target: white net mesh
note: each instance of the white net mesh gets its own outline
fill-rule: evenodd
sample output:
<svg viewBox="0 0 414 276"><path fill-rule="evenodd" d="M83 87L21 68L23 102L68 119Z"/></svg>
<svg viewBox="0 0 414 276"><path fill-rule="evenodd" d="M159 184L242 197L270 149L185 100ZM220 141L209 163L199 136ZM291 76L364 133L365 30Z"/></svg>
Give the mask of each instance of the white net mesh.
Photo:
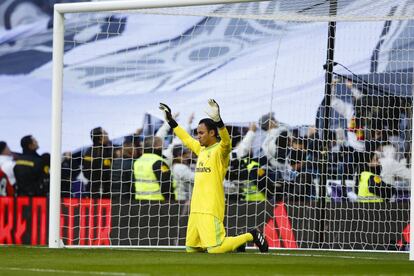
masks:
<svg viewBox="0 0 414 276"><path fill-rule="evenodd" d="M339 1L334 5L329 1L268 1L250 3L121 12L74 14L67 15L65 27L63 126L63 149L68 152L63 160L61 234L65 245L184 246L192 190L197 158L186 149L163 121L158 106L160 102L169 104L179 123L193 135L200 119L204 118L208 98L213 98L220 104L221 114L232 139L233 150L224 183L226 214L224 221L228 235L233 236L257 227L264 232L271 247L370 250L405 250L407 241L405 233L409 218L409 197L411 154L413 17L413 5L408 1ZM332 83L325 87L328 25L327 21L337 21L335 38Z"/></svg>

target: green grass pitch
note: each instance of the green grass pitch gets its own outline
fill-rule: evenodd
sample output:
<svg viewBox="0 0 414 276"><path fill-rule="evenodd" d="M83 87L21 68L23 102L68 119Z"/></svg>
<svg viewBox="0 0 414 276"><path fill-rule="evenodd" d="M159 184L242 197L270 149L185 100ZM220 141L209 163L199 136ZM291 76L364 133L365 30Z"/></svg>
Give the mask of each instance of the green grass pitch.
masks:
<svg viewBox="0 0 414 276"><path fill-rule="evenodd" d="M111 275L115 276L130 275L148 276L153 275L235 275L239 276L244 275L414 275L414 262L408 261L408 254L335 252L309 251L271 251L265 254L261 254L256 251L248 251L244 253L232 253L215 255L204 253L186 253L182 250L111 249L52 249L35 247L1 246L0 251L0 275Z"/></svg>

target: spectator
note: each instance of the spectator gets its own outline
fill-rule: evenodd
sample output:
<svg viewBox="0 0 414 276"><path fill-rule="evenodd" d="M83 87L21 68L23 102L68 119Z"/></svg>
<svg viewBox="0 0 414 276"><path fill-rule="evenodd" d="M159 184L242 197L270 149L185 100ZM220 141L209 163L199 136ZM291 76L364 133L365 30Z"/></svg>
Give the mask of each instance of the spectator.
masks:
<svg viewBox="0 0 414 276"><path fill-rule="evenodd" d="M272 183L267 181L265 177L265 169L261 168L259 164L256 160L248 158L242 160L246 165L246 174L247 178L242 182L241 188L242 196L242 200L252 202L257 202L266 200L266 195L271 195L267 191ZM273 191L275 190L273 186L270 190Z"/></svg>
<svg viewBox="0 0 414 276"><path fill-rule="evenodd" d="M14 168L14 172L16 179L16 185L17 195L22 196L42 196L47 195L48 191L48 185L45 185L45 175L44 171L46 166L41 156L37 153L37 149L39 148L37 140L31 135L26 135L21 140L22 154L17 157L16 163Z"/></svg>
<svg viewBox="0 0 414 276"><path fill-rule="evenodd" d="M264 179L265 171L264 169L260 168L258 161L252 157L252 144L254 140L257 129L256 123L250 123L248 131L241 141L236 146L230 155L230 166L226 176L226 181L229 180L237 186L242 200L247 201L262 201L266 199L266 193L265 191L266 185L261 186L258 184L266 184L266 181L259 181L260 179Z"/></svg>
<svg viewBox="0 0 414 276"><path fill-rule="evenodd" d="M144 140L143 145L144 147L142 156L134 162L135 192L135 199L140 200L153 200L162 201L172 199L173 191L171 180L171 172L169 167L162 155L163 140L159 137L153 136L147 136Z"/></svg>
<svg viewBox="0 0 414 276"><path fill-rule="evenodd" d="M13 169L14 171L15 162L14 157L8 146L6 142L2 141L0 141L0 168L6 175L11 186L15 186L16 180Z"/></svg>
<svg viewBox="0 0 414 276"><path fill-rule="evenodd" d="M93 144L91 147L86 150L82 157L82 170L83 174L88 181L89 195L93 198L110 198L111 171L113 154L113 146L109 139L106 131L101 127L97 127L91 130L90 134Z"/></svg>
<svg viewBox="0 0 414 276"><path fill-rule="evenodd" d="M12 196L14 195L14 191L13 187L10 183L10 182L7 176L0 167L0 196Z"/></svg>
<svg viewBox="0 0 414 276"><path fill-rule="evenodd" d="M175 145L173 149L173 161L172 170L175 199L179 201L184 201L188 202L191 198L192 190L193 186L194 172L192 172L190 167L191 159L191 153L188 149L181 145Z"/></svg>
<svg viewBox="0 0 414 276"><path fill-rule="evenodd" d="M49 195L50 179L50 165L51 157L49 153L44 153L41 155L42 163L42 171L43 177L42 175L43 184L43 188L47 196Z"/></svg>
<svg viewBox="0 0 414 276"><path fill-rule="evenodd" d="M331 107L342 116L345 118L348 129L347 134L347 143L351 146L358 151L364 151L364 136L362 127L356 117L354 104L361 99L362 93L358 89L353 86L352 82L346 80L346 87L351 91L352 95L352 103L347 102L342 99L335 94L336 87L338 83L337 78L333 83L333 94L331 102Z"/></svg>
<svg viewBox="0 0 414 276"><path fill-rule="evenodd" d="M80 150L75 152L66 152L63 154L61 166L61 193L62 197L82 197L82 192L85 193L85 185L82 185L87 183L87 179L84 184L79 178L85 179L81 171L82 152ZM89 194L86 195L89 196Z"/></svg>
<svg viewBox="0 0 414 276"><path fill-rule="evenodd" d="M394 186L398 180L411 180L411 169L407 167L407 162L405 158L399 160L397 152L395 148L392 144L386 143L379 148L381 149L380 154L378 161L381 166L381 171L380 175L383 181L388 184Z"/></svg>
<svg viewBox="0 0 414 276"><path fill-rule="evenodd" d="M305 151L296 149L290 151L289 164L291 169L285 174L285 178L287 185L284 187L287 194L291 196L297 200L309 200L314 193L312 185L312 174L306 170L306 156Z"/></svg>
<svg viewBox="0 0 414 276"><path fill-rule="evenodd" d="M230 154L230 163L226 175L224 182L225 193L227 194L227 200L238 200L239 195L243 196L243 190L247 180L248 180L247 166L250 162L252 155L252 144L255 138L257 127L255 123L251 123L247 132L243 139L239 140L235 147ZM237 139L232 138L232 144Z"/></svg>
<svg viewBox="0 0 414 276"><path fill-rule="evenodd" d="M235 152L238 159L243 158L248 156L252 157L253 155L253 150L252 146L256 136L257 128L256 124L254 123L250 123L248 131L246 134L233 151L234 152Z"/></svg>
<svg viewBox="0 0 414 276"><path fill-rule="evenodd" d="M269 166L274 169L282 170L286 169L285 165L285 161L284 159L286 154L286 150L285 146L286 146L288 130L287 126L277 123L273 119L269 119L268 123L269 127L267 131L266 136L261 147L263 154L266 158Z"/></svg>
<svg viewBox="0 0 414 276"><path fill-rule="evenodd" d="M261 153L261 148L268 134L269 130L276 128L280 125L279 124L274 117L274 113L272 111L261 116L258 122L260 129L256 133L255 138L252 145L253 151L253 157L260 157Z"/></svg>
<svg viewBox="0 0 414 276"><path fill-rule="evenodd" d="M131 200L134 193L133 180L133 165L134 161L138 158L138 148L139 142L134 141L136 137L132 136L129 136L124 139L121 150L121 155L113 160L112 169L111 197L114 199L119 199L123 198L129 200Z"/></svg>
<svg viewBox="0 0 414 276"><path fill-rule="evenodd" d="M0 141L0 196L10 196L14 195L14 186L16 181L13 170L15 165L15 162L12 154L8 146L5 141Z"/></svg>
<svg viewBox="0 0 414 276"><path fill-rule="evenodd" d="M377 152L365 152L365 160L369 161L364 163L366 164L358 176L358 202L367 203L383 202L385 198L386 199L390 199L395 193L395 189L390 185L386 183L382 180L380 176L381 172L381 165L379 162L379 156Z"/></svg>

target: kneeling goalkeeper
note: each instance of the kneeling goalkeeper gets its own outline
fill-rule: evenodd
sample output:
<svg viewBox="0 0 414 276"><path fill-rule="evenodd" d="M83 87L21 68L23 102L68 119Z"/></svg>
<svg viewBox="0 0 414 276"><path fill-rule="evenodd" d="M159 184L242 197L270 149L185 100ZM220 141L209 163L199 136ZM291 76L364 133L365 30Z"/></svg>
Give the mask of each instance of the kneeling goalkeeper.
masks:
<svg viewBox="0 0 414 276"><path fill-rule="evenodd" d="M191 200L190 213L187 229L186 242L186 248L187 252L203 252L207 250L210 253L221 253L230 252L240 248L244 248L246 242L253 241L261 252L268 252L268 245L264 237L259 231L255 229L247 233L234 237L226 237L226 235L223 223L225 206L223 181L229 164L229 155L231 151L231 140L228 132L221 119L218 105L213 99L208 100L209 110L207 114L210 118L201 119L197 128L197 135L198 141L190 136L185 130L178 125L171 115L171 110L167 105L160 103L160 109L164 112L164 116L176 135L182 140L183 144L195 153L198 157L195 171L194 186ZM220 142L218 136L220 136Z"/></svg>

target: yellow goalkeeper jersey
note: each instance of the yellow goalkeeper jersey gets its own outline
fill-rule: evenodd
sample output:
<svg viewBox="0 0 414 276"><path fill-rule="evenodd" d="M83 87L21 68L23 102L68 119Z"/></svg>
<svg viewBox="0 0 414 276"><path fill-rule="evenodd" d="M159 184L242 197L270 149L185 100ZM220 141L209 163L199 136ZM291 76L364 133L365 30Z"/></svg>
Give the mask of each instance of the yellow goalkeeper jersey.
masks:
<svg viewBox="0 0 414 276"><path fill-rule="evenodd" d="M195 153L198 157L195 171L194 186L191 200L190 213L197 213L210 214L223 221L224 219L224 213L225 209L223 181L227 170L228 169L231 149L231 142L229 134L225 127L219 129L219 134L221 138L221 141L208 147L202 147L198 141L190 136L184 129L179 126L174 129L174 133L182 140L183 144Z"/></svg>

